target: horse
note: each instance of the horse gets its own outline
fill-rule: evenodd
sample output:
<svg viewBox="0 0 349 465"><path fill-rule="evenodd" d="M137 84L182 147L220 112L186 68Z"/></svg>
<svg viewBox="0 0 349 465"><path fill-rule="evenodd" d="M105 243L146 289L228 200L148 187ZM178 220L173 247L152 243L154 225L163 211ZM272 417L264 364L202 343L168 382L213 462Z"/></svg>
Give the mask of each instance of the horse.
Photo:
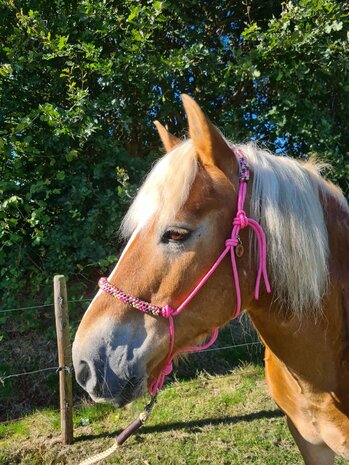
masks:
<svg viewBox="0 0 349 465"><path fill-rule="evenodd" d="M349 207L340 189L321 176L321 164L311 159L300 161L263 150L253 143L234 145L227 141L190 96L182 95L189 128L189 138L181 141L159 123L155 122L166 153L154 166L139 191L122 223L121 233L128 241L112 273L100 283L100 288L80 322L73 345L73 360L77 381L96 402L111 402L119 408L142 395L149 389L153 393L161 388L164 378L172 369L172 358L207 339L235 315L237 306L249 315L265 346L265 367L266 381L272 397L286 416L289 428L306 465L332 465L336 454L349 460ZM259 289L255 288L256 268L266 283ZM242 160L250 176L241 180ZM241 206L242 182L245 190ZM269 283L263 259L270 277Z"/></svg>

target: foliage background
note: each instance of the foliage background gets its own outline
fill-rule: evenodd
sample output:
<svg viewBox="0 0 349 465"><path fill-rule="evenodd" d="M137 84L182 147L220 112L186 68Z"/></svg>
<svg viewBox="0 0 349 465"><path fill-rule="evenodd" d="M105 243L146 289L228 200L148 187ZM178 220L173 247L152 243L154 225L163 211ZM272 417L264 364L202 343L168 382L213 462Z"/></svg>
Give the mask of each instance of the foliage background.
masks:
<svg viewBox="0 0 349 465"><path fill-rule="evenodd" d="M100 0L0 0L0 224L0 287L2 308L51 301L52 275L63 272L69 279L70 297L79 297L93 291L97 275L117 259L119 248L117 232L120 221L137 187L154 159L162 150L151 120L158 119L177 135L184 135L186 126L179 96L182 91L193 95L215 123L232 139L238 141L254 138L272 150L299 157L317 154L334 166L329 176L348 192L348 42L348 3L334 0L300 0L287 3L269 0L220 1L192 0L163 1L145 0L104 1ZM22 332L39 322L34 317L25 319L17 329ZM8 317L2 316L0 322L4 323Z"/></svg>

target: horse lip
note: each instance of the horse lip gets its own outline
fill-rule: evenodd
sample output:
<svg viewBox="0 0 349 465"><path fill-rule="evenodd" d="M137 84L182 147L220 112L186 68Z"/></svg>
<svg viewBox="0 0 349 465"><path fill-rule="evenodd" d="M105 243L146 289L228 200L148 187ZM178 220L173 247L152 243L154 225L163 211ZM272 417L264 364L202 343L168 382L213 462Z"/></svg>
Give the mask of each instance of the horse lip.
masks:
<svg viewBox="0 0 349 465"><path fill-rule="evenodd" d="M131 402L131 400L121 399L114 399L116 398L110 400L110 401L113 406L117 408L121 408L125 406L129 403Z"/></svg>
<svg viewBox="0 0 349 465"><path fill-rule="evenodd" d="M116 396L111 393L112 395L107 397L103 397L99 402L108 402L112 403L115 407L120 408L124 407L126 405L141 396L144 392L144 378L139 378L133 377L126 381L124 385L118 395Z"/></svg>

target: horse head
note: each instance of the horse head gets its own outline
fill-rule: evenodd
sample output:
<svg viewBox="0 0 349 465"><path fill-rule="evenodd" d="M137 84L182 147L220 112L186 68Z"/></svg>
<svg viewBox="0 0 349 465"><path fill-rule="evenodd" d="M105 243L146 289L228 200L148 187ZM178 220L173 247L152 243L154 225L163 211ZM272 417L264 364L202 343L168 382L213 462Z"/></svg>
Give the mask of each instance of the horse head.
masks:
<svg viewBox="0 0 349 465"><path fill-rule="evenodd" d="M107 281L132 296L161 307L178 308L219 256L232 229L232 218L237 209L239 178L239 166L232 150L219 132L212 124L192 98L184 95L183 101L189 124L189 140L182 141L170 134L160 123L155 122L167 153L154 167L139 192L123 222L122 231L129 240L116 266ZM140 312L100 290L87 310L77 331L73 347L73 356L77 382L98 402L110 401L119 407L142 395L160 374L167 359L169 350L169 320ZM235 311L236 295L229 258L224 258L214 274L187 305L186 310L173 318L175 333L173 344L173 353L178 354L188 346L201 342L215 329L230 320ZM248 278L252 264L245 253L239 260L240 287L243 305L248 306L247 297L252 295L253 281ZM241 239L248 248L248 233L241 231Z"/></svg>

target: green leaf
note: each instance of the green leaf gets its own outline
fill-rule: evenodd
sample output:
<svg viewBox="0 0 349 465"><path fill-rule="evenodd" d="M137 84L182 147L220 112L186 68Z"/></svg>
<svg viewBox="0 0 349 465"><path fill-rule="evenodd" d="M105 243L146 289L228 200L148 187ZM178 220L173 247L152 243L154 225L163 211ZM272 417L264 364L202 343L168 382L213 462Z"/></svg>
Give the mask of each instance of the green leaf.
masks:
<svg viewBox="0 0 349 465"><path fill-rule="evenodd" d="M131 11L127 19L127 22L132 22L132 20L138 17L142 10L142 6L140 5L136 5Z"/></svg>
<svg viewBox="0 0 349 465"><path fill-rule="evenodd" d="M62 171L58 171L56 175L56 178L59 180L64 180L65 178L65 173Z"/></svg>
<svg viewBox="0 0 349 465"><path fill-rule="evenodd" d="M8 78L13 74L13 69L11 65L12 64L2 64L0 67L0 76L2 76Z"/></svg>
<svg viewBox="0 0 349 465"><path fill-rule="evenodd" d="M155 1L153 5L155 10L157 10L159 12L162 10L163 6L163 2L161 1Z"/></svg>
<svg viewBox="0 0 349 465"><path fill-rule="evenodd" d="M340 21L334 21L332 24L332 29L335 31L340 31L343 27L343 23Z"/></svg>
<svg viewBox="0 0 349 465"><path fill-rule="evenodd" d="M70 150L65 156L67 161L70 162L75 158L78 156L78 151L74 149Z"/></svg>
<svg viewBox="0 0 349 465"><path fill-rule="evenodd" d="M59 51L63 49L66 45L69 37L67 36L57 36L58 38L57 47Z"/></svg>

